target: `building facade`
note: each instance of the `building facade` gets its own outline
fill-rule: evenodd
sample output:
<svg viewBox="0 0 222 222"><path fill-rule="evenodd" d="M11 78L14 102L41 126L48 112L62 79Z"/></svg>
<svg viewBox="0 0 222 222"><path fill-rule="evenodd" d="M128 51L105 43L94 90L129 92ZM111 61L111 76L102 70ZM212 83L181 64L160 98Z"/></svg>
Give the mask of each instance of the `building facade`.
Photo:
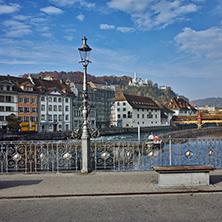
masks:
<svg viewBox="0 0 222 222"><path fill-rule="evenodd" d="M0 129L1 129L5 132L7 132L7 128L6 126L7 124L6 117L10 115L11 114L16 114L14 115L18 116L18 93L16 89L17 88L15 84L12 82L8 76L0 76Z"/></svg>
<svg viewBox="0 0 222 222"><path fill-rule="evenodd" d="M111 115L111 108L114 102L115 98L115 85L111 86L93 83L92 82L88 82L88 102L90 107L89 122L91 123L92 127L102 129L100 128L105 128L110 127ZM75 97L73 103L73 124L74 128L78 128L78 127L81 123L82 118L81 115L80 109L79 109L82 105L82 97L81 99L82 91L82 84L80 83L69 82L68 85L69 83L70 88L75 95Z"/></svg>
<svg viewBox="0 0 222 222"><path fill-rule="evenodd" d="M159 107L151 98L147 97L138 96L125 94L122 94L115 102L112 108L112 124L113 126L122 127L139 127L137 126L144 127L157 126L161 126L161 110Z"/></svg>
<svg viewBox="0 0 222 222"><path fill-rule="evenodd" d="M188 103L185 99L179 98L171 98L171 100L166 103L165 104L166 107L174 112L174 115L178 116L187 115L196 115L198 112L198 110L193 106Z"/></svg>

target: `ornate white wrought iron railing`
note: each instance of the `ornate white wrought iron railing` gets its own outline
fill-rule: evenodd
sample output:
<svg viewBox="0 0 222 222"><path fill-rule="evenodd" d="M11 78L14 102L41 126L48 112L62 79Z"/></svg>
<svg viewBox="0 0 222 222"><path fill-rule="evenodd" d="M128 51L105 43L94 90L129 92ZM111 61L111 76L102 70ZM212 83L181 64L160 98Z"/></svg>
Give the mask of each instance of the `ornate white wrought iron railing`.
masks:
<svg viewBox="0 0 222 222"><path fill-rule="evenodd" d="M155 144L148 144L147 141L101 141L91 142L90 155L91 163L93 171L105 170L114 171L131 171L152 170L152 166L177 165L204 165L210 164L217 168L222 168L222 138L209 138L191 139L193 138L173 139L169 138L163 140L160 144L160 146L155 146ZM28 173L51 172L71 172L80 171L81 167L81 141L64 141L60 142L52 141L14 141L12 142L0 142L0 173Z"/></svg>

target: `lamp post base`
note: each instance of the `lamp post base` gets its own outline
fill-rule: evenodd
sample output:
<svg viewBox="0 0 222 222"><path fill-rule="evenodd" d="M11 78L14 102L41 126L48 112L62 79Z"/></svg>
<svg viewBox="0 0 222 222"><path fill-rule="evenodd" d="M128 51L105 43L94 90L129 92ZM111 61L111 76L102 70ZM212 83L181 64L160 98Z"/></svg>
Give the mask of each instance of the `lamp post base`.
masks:
<svg viewBox="0 0 222 222"><path fill-rule="evenodd" d="M90 156L90 138L83 138L82 136L81 140L82 138L82 166L81 173L90 173L91 171Z"/></svg>

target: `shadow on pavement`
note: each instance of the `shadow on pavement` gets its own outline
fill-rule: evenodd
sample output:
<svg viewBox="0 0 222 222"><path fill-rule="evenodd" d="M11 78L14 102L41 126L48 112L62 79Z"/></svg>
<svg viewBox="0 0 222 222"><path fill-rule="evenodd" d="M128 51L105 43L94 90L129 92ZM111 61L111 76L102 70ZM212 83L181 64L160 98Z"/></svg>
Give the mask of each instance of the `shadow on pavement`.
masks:
<svg viewBox="0 0 222 222"><path fill-rule="evenodd" d="M218 183L222 182L222 175L211 175L210 178L210 184L214 185Z"/></svg>
<svg viewBox="0 0 222 222"><path fill-rule="evenodd" d="M17 180L13 181L0 181L0 189L4 189L20 186L26 186L40 184L38 183L42 182L42 180Z"/></svg>

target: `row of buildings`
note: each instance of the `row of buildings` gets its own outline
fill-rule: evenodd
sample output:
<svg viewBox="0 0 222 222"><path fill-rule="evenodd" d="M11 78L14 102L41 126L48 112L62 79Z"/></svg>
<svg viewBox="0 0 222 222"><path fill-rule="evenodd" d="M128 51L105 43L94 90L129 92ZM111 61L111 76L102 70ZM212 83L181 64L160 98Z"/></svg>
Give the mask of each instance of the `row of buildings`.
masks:
<svg viewBox="0 0 222 222"><path fill-rule="evenodd" d="M0 128L7 132L7 124L6 117L13 113L20 119L21 131L55 132L56 131L70 131L79 127L82 119L80 108L82 104L82 84L69 81L62 81L51 79L34 78L30 75L26 78L15 77L7 75L8 76L0 76ZM193 115L197 113L196 109L183 99L176 98L172 98L169 102L164 105L154 102L151 98L147 97L138 96L123 94L115 101L115 86L104 85L88 82L88 88L90 111L89 120L93 127L101 129L113 126L120 127L141 127L170 125L171 119L173 115Z"/></svg>

